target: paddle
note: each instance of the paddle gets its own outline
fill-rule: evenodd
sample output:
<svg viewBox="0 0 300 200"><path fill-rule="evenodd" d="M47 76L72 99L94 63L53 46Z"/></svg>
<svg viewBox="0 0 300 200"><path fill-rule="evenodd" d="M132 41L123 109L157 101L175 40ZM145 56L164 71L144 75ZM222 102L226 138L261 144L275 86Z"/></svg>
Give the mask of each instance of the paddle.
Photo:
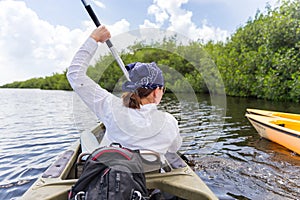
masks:
<svg viewBox="0 0 300 200"><path fill-rule="evenodd" d="M127 80L130 81L129 75L122 60L118 54L114 46L113 45L110 40L107 40L106 43L110 50L113 56L117 62L119 66L123 72ZM81 0L83 4L89 15L97 27L99 27L101 24L98 19L91 6L87 4L85 0Z"/></svg>

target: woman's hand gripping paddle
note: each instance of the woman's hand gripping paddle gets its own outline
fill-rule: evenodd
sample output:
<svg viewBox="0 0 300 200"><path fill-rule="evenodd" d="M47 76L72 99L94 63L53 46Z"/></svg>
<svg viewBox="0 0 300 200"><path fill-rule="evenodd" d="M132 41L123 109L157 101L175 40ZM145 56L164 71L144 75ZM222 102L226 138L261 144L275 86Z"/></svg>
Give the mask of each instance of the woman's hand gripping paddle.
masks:
<svg viewBox="0 0 300 200"><path fill-rule="evenodd" d="M115 48L109 39L108 41L107 39L106 43L110 50L113 56L117 62L119 66L123 72L127 80L130 81L129 75L122 60L118 54ZM98 28L101 24L98 19L96 15L92 9L90 5L87 4L85 0L81 0L87 11L93 21Z"/></svg>

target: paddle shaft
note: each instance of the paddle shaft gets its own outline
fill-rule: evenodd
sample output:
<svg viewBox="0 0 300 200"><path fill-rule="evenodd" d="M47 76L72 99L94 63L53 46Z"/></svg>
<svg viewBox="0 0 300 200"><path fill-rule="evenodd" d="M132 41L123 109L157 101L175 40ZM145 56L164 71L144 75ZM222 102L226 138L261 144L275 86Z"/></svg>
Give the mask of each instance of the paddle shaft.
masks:
<svg viewBox="0 0 300 200"><path fill-rule="evenodd" d="M106 43L110 50L113 56L117 62L119 66L123 72L127 80L130 81L129 75L121 58L118 54L117 51L109 39L108 41L107 39ZM81 0L83 4L89 15L93 21L96 26L99 27L101 24L98 19L91 6L86 3L85 0Z"/></svg>

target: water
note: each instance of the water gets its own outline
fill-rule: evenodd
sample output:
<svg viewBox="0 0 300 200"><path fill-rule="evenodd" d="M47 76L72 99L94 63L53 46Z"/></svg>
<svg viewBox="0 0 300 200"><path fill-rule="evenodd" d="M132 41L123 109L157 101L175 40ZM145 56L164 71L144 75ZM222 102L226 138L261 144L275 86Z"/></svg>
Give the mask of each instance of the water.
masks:
<svg viewBox="0 0 300 200"><path fill-rule="evenodd" d="M227 98L227 108L212 108L210 96L206 95L199 95L199 104L188 102L183 102L179 105L173 96L166 95L160 107L166 110L172 114L179 120L179 124L184 141L181 151L195 161L195 169L197 173L220 199L300 199L300 181L298 177L300 170L300 157L281 146L260 138L244 116L247 107L300 113L299 104L291 103L277 103L254 99L236 98ZM76 96L73 92L37 90L0 89L0 137L1 141L0 152L0 200L16 199L22 195L54 160L58 154L67 149L70 144L78 139L81 131L87 130L96 125L97 121L95 117ZM226 111L226 116L217 116L215 110ZM221 129L219 123L214 123L215 121L222 122Z"/></svg>

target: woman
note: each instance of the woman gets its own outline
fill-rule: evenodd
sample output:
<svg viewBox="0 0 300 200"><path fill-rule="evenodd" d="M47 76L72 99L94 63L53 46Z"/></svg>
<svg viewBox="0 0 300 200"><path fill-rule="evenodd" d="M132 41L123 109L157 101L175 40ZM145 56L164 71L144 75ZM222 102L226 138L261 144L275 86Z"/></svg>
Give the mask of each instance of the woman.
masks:
<svg viewBox="0 0 300 200"><path fill-rule="evenodd" d="M133 63L126 66L131 81L127 81L121 86L124 92L122 99L115 96L102 88L87 76L86 73L89 63L95 52L98 46L98 42L102 43L110 38L110 33L105 26L100 26L92 32L90 36L75 55L68 70L67 77L73 89L96 115L99 119L106 127L106 132L100 146L105 146L114 142L119 143L126 148L135 149L148 149L159 153L163 155L168 152L174 153L180 148L182 141L179 132L178 124L176 120L171 114L157 110L157 106L160 102L164 92L164 81L162 72L155 63Z"/></svg>

